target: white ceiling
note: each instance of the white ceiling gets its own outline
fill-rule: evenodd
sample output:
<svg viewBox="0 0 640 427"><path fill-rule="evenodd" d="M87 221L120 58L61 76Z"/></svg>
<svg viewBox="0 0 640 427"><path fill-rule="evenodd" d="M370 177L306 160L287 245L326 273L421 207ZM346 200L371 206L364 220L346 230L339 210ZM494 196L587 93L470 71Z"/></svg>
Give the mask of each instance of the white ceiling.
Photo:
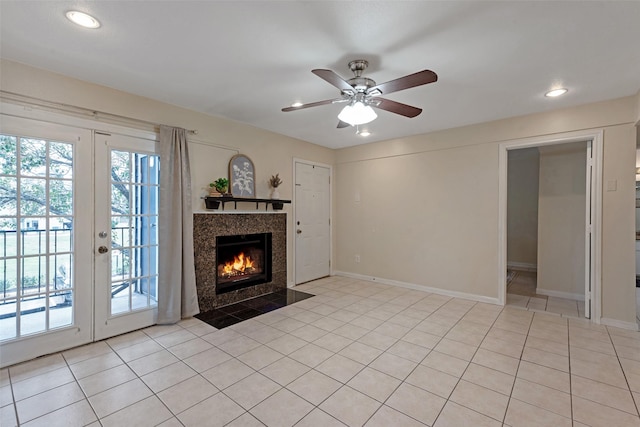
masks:
<svg viewBox="0 0 640 427"><path fill-rule="evenodd" d="M640 87L640 1L569 2L515 1L410 1L304 1L12 1L0 0L0 53L1 57L110 87L244 123L328 147L339 148L636 94ZM378 119L366 126L373 133L368 139L356 135L354 128L336 129L338 113L343 105L328 105L287 113L279 111L295 101L310 102L338 97L340 91L310 72L314 68L331 68L346 79L353 77L346 64L352 59L366 59L371 63L365 75L380 83L428 68L438 73L439 82L387 95L390 99L423 108L423 113L414 120L379 110ZM91 13L103 23L99 30L87 30L70 24L63 14L71 8ZM558 85L570 89L566 96L554 99L543 98L543 93Z"/></svg>

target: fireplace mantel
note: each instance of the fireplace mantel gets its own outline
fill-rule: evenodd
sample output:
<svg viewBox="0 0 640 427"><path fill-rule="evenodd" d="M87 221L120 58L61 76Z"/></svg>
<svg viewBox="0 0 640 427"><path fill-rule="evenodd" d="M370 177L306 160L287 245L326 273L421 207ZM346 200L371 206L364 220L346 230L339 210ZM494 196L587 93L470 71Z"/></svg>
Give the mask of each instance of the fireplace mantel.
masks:
<svg viewBox="0 0 640 427"><path fill-rule="evenodd" d="M287 278L286 213L262 212L243 213L216 211L210 211L199 213L194 213L194 249L197 293L201 312L286 288L287 284ZM217 273L216 256L216 236L227 236L241 234L256 234L258 233L272 233L272 278L271 282L258 285L221 294L216 294L216 277Z"/></svg>
<svg viewBox="0 0 640 427"><path fill-rule="evenodd" d="M234 208L237 209L237 203L256 203L256 211L259 207L259 204L263 203L267 212L269 205L271 205L273 210L276 211L282 210L285 204L290 204L292 200L276 199L254 198L228 197L224 196L218 197L211 197L209 196L204 198L207 209L218 209L221 204L223 211L226 203L234 202Z"/></svg>

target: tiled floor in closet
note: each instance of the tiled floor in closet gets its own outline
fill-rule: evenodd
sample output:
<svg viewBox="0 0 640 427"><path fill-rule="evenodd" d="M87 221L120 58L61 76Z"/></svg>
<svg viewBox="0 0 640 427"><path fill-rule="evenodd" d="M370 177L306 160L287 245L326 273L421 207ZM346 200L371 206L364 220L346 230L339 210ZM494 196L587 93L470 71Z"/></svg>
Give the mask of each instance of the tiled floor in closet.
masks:
<svg viewBox="0 0 640 427"><path fill-rule="evenodd" d="M640 426L640 333L592 324L581 319L498 306L351 279L330 277L295 288L316 296L219 330L194 318L172 326L156 326L0 370L1 426L16 425L16 415L21 425L186 426L419 426Z"/></svg>

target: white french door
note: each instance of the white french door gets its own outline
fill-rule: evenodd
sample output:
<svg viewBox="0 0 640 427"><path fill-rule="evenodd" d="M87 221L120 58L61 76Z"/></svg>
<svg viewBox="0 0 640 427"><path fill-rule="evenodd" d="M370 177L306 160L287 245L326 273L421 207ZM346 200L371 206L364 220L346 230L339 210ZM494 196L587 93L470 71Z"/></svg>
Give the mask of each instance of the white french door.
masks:
<svg viewBox="0 0 640 427"><path fill-rule="evenodd" d="M157 317L157 283L159 164L155 141L127 136L112 135L72 126L0 114L0 366L5 366L154 324Z"/></svg>
<svg viewBox="0 0 640 427"><path fill-rule="evenodd" d="M95 307L95 340L102 339L154 324L157 320L158 242L159 157L156 153L156 142L133 137L95 132L96 193L102 196L95 199L95 284L96 288Z"/></svg>
<svg viewBox="0 0 640 427"><path fill-rule="evenodd" d="M295 173L295 220L296 224L295 247L295 285L330 275L330 167L296 161L294 165Z"/></svg>
<svg viewBox="0 0 640 427"><path fill-rule="evenodd" d="M0 119L0 241L0 337L1 366L5 366L21 361L89 342L92 337L93 260L91 235L93 222L93 212L87 201L92 200L92 136L89 130L2 115Z"/></svg>

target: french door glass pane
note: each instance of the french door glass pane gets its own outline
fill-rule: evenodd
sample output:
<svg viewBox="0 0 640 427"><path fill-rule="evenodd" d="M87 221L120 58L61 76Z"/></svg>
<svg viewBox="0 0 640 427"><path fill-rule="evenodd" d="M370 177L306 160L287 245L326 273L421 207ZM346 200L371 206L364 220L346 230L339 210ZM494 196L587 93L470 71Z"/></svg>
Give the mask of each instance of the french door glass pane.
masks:
<svg viewBox="0 0 640 427"><path fill-rule="evenodd" d="M157 253L159 169L159 159L157 155L119 150L112 150L110 155L111 187L111 303L110 312L112 316L137 310L148 309L157 305Z"/></svg>
<svg viewBox="0 0 640 427"><path fill-rule="evenodd" d="M74 258L72 243L74 208L73 158L74 154L74 144L10 135L0 135L0 235L0 341L43 332L73 324L73 298L74 284L72 267Z"/></svg>

